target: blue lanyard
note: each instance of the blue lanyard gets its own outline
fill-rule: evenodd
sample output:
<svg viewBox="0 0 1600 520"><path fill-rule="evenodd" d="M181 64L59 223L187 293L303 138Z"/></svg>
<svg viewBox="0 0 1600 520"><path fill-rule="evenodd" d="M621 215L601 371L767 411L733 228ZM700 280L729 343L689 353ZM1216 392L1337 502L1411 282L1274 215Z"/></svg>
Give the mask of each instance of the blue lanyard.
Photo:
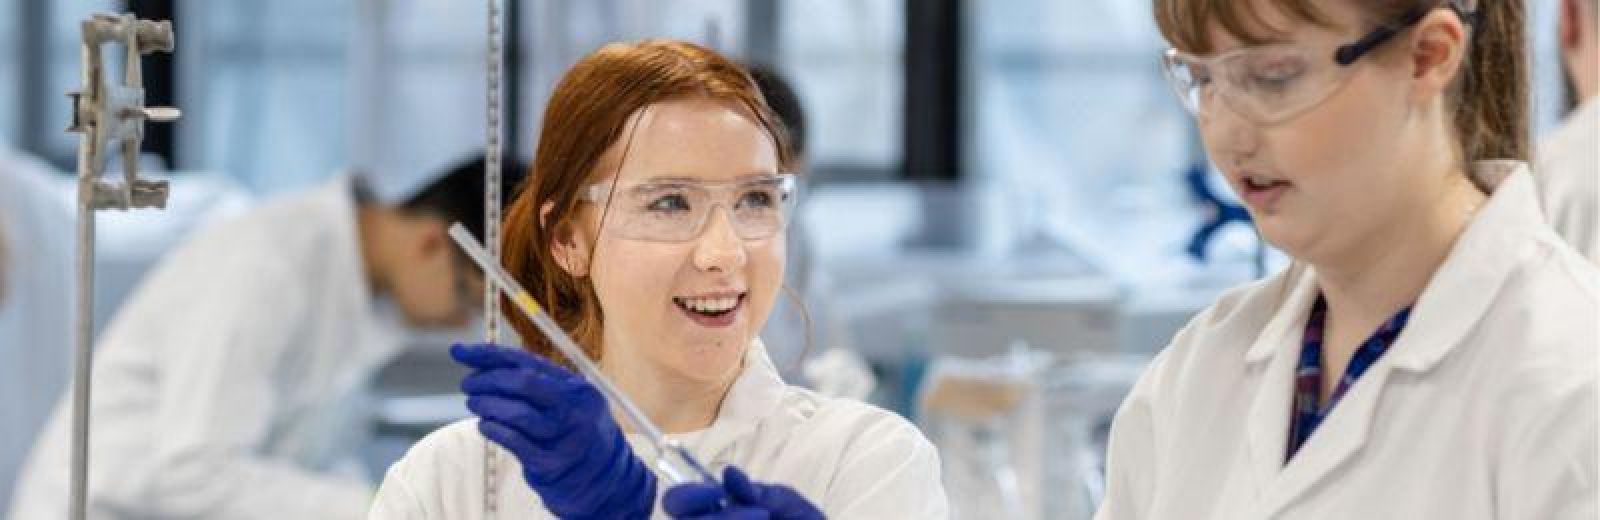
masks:
<svg viewBox="0 0 1600 520"><path fill-rule="evenodd" d="M1404 307L1378 328L1354 353L1343 375L1325 405L1319 399L1323 378L1322 349L1326 308L1325 299L1319 294L1312 308L1305 327L1303 343L1296 372L1294 397L1292 407L1289 442L1285 459L1286 463L1294 456L1350 387L1385 353L1404 327L1411 311L1411 306Z"/></svg>

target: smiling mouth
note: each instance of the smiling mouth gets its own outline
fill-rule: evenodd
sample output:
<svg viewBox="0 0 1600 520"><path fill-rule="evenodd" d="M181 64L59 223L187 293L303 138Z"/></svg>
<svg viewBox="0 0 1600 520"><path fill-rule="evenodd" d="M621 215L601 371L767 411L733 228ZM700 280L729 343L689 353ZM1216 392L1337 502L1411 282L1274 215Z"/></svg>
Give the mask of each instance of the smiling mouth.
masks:
<svg viewBox="0 0 1600 520"><path fill-rule="evenodd" d="M728 316L740 308L747 297L748 293L739 293L735 295L723 295L712 297L675 297L671 299L677 307L692 316L699 316L709 318L719 318Z"/></svg>

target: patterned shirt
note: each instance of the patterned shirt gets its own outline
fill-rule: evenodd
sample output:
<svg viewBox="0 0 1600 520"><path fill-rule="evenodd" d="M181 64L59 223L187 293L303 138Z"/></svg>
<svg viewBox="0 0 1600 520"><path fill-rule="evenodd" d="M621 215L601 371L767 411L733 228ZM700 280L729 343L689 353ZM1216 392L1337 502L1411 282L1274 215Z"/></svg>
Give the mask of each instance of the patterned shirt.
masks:
<svg viewBox="0 0 1600 520"><path fill-rule="evenodd" d="M1378 328L1354 353L1343 375L1326 403L1320 402L1320 391L1323 379L1322 348L1326 307L1325 299L1319 294L1308 317L1296 375L1289 436L1285 463L1294 456L1354 382L1385 353L1398 336L1409 318L1411 306L1404 307Z"/></svg>

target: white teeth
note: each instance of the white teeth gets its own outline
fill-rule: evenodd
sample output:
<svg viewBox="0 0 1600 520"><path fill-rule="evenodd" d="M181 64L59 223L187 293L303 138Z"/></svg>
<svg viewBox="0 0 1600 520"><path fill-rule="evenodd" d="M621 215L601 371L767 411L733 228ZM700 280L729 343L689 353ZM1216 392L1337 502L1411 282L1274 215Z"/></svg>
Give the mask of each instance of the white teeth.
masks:
<svg viewBox="0 0 1600 520"><path fill-rule="evenodd" d="M728 311L735 307L739 302L739 298L735 297L726 297L722 298L678 298L678 301L684 306L694 311L708 313L715 313Z"/></svg>

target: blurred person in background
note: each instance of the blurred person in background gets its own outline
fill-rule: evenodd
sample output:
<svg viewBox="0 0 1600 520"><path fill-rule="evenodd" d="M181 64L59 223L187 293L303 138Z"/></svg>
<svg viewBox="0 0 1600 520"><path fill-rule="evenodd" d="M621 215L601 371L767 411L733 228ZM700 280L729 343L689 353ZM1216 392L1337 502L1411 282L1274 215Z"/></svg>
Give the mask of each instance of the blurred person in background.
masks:
<svg viewBox="0 0 1600 520"><path fill-rule="evenodd" d="M91 518L357 518L366 512L374 489L357 458L370 418L366 391L376 370L401 352L403 336L391 316L414 328L453 328L467 325L481 304L482 278L447 236L447 227L458 220L482 236L484 163L480 157L440 174L402 203L390 205L376 200L361 177L340 176L317 189L280 198L239 217L204 228L161 260L117 313L96 342L88 510ZM34 448L19 484L10 517L15 520L65 517L68 503L69 402L62 398ZM509 162L503 176L508 194L523 170Z"/></svg>
<svg viewBox="0 0 1600 520"><path fill-rule="evenodd" d="M76 219L68 200L70 178L41 161L0 143L0 512L6 508L19 472L33 441L70 379L73 336Z"/></svg>
<svg viewBox="0 0 1600 520"><path fill-rule="evenodd" d="M1540 186L1542 203L1551 224L1562 237L1592 261L1600 262L1600 100L1600 24L1600 0L1560 0L1559 41L1567 84L1567 91L1573 107L1563 124L1541 143L1534 175Z"/></svg>

